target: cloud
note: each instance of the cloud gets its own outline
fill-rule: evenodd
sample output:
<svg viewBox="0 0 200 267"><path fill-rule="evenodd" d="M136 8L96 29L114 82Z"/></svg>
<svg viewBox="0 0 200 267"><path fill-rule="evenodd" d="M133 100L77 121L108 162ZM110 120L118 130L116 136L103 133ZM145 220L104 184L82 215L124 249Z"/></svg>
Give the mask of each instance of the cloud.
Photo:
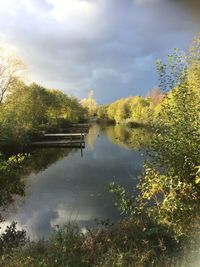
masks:
<svg viewBox="0 0 200 267"><path fill-rule="evenodd" d="M94 11L94 6L95 6L93 2L84 1L74 0L73 1L67 0L47 0L47 3L50 3L53 7L53 8L50 13L56 20L61 21L65 21L65 19L69 20L78 21L76 22L84 21L84 19L92 16Z"/></svg>
<svg viewBox="0 0 200 267"><path fill-rule="evenodd" d="M57 88L81 98L86 96L88 89L93 88L98 102L110 102L119 97L137 94L145 95L147 91L157 83L154 65L157 58L164 58L175 46L185 49L190 42L195 30L193 23L185 11L172 1L154 0L93 0L32 0L28 1L22 0L0 0L0 37L2 41L13 45L29 67L31 79L45 86Z"/></svg>

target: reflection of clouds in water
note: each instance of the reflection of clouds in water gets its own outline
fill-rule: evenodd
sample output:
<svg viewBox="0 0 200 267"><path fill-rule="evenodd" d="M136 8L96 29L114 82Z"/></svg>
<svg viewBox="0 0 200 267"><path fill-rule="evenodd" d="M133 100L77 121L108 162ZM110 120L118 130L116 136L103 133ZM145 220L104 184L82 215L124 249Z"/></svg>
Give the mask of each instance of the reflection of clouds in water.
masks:
<svg viewBox="0 0 200 267"><path fill-rule="evenodd" d="M141 158L139 153L131 150L124 149L110 142L104 133L101 133L100 137L96 138L93 151L87 147L84 151L84 157L81 158L79 151L68 155L50 166L37 174L30 175L27 179L30 183L29 194L25 203L9 216L9 221L18 221L20 226L24 227L32 238L45 235L47 234L52 226L59 224L65 224L70 220L76 220L81 227L93 223L95 218L102 219L110 218L115 220L119 217L119 213L113 206L110 194L106 191L105 187L109 182L114 180L117 183L121 183L131 189L137 180L130 179L130 173L135 179L141 171Z"/></svg>
<svg viewBox="0 0 200 267"><path fill-rule="evenodd" d="M17 221L17 229L21 230L23 229L27 231L29 237L32 239L42 238L42 237L47 235L52 227L51 222L53 219L57 217L57 212L50 209L46 210L42 209L40 210L33 210L29 213L20 214L20 216L17 215L12 217L4 222L3 225L2 229L5 230L6 226L10 225L13 221Z"/></svg>
<svg viewBox="0 0 200 267"><path fill-rule="evenodd" d="M11 224L12 221L17 221L17 229L22 229L26 230L31 239L35 239L40 238L47 236L51 228L57 225L63 225L70 221L76 221L81 227L86 224L90 224L93 223L94 218L98 216L94 208L92 208L86 204L80 205L80 202L77 207L73 207L73 203L77 205L78 204L73 202L65 203L57 203L53 202L58 206L53 208L50 202L51 197L49 199L49 205L41 203L40 207L36 206L29 209L30 207L25 208L19 215L13 216L8 220L3 223L2 230L5 230L6 226ZM64 201L64 199L61 200Z"/></svg>
<svg viewBox="0 0 200 267"><path fill-rule="evenodd" d="M58 208L57 211L57 217L51 221L51 225L52 227L56 225L62 225L66 224L66 221L75 221L81 224L81 222L88 222L92 220L97 216L97 212L89 207L87 208L89 209L81 209L81 207L78 209L73 209L73 207L68 207L64 205L61 203Z"/></svg>
<svg viewBox="0 0 200 267"><path fill-rule="evenodd" d="M23 221L22 220L23 225L27 228L27 231L31 238L38 238L44 236L46 236L49 232L51 228L51 221L55 218L57 217L57 212L50 209L48 210L43 210L43 209L38 211L38 210L34 212L32 217L26 218L28 217L24 218L27 220Z"/></svg>

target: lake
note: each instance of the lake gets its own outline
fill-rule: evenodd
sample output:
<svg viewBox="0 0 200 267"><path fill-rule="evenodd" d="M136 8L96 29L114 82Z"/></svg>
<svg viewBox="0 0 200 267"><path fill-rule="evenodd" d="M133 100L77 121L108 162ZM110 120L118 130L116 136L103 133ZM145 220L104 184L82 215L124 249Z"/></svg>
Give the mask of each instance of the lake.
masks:
<svg viewBox="0 0 200 267"><path fill-rule="evenodd" d="M5 225L14 221L18 221L18 227L26 230L28 235L33 239L40 237L46 237L53 226L66 224L70 220L76 220L82 229L88 225L93 225L95 218L102 220L109 218L113 221L119 220L120 216L119 212L113 205L111 194L107 191L106 186L111 181L124 185L130 191L135 189L142 167L142 160L141 153L137 150L140 146L140 141L143 140L141 129L130 130L122 126L101 126L94 123L89 131L86 140L86 147L83 151L83 156L79 149L49 148L33 150L31 159L24 169L24 173L22 180L25 186L25 197L16 197L14 202L6 211L6 218Z"/></svg>

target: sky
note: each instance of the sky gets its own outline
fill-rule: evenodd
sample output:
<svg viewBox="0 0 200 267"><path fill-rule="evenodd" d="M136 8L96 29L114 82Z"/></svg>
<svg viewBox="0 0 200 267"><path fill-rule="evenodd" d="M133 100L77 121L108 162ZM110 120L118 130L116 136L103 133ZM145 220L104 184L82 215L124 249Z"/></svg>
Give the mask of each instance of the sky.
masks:
<svg viewBox="0 0 200 267"><path fill-rule="evenodd" d="M197 26L194 22L190 12L181 5L181 1L165 0L0 0L0 44L9 46L14 49L28 67L30 80L36 82L45 87L59 89L68 94L76 96L80 99L86 97L89 90L92 89L99 104L112 102L119 98L135 95L146 96L151 89L158 84L155 63L158 58L164 59L175 47L186 50L197 32Z"/></svg>

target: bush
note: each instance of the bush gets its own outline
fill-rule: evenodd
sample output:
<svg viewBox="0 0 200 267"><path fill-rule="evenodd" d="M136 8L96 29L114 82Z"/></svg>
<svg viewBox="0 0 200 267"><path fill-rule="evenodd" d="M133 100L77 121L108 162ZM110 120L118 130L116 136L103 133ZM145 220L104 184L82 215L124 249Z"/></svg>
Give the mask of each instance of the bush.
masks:
<svg viewBox="0 0 200 267"><path fill-rule="evenodd" d="M43 240L33 242L27 241L24 248L20 247L11 251L4 255L1 266L18 266L22 267L29 266L35 267L42 266L55 267L59 266L82 267L90 267L97 266L101 267L112 266L161 266L174 266L173 263L178 261L177 254L179 250L175 239L171 238L171 234L162 226L158 225L147 217L137 217L133 219L123 220L116 224L106 224L94 229L88 228L86 233L82 233L76 224L70 223L64 227L55 229L47 242Z"/></svg>

